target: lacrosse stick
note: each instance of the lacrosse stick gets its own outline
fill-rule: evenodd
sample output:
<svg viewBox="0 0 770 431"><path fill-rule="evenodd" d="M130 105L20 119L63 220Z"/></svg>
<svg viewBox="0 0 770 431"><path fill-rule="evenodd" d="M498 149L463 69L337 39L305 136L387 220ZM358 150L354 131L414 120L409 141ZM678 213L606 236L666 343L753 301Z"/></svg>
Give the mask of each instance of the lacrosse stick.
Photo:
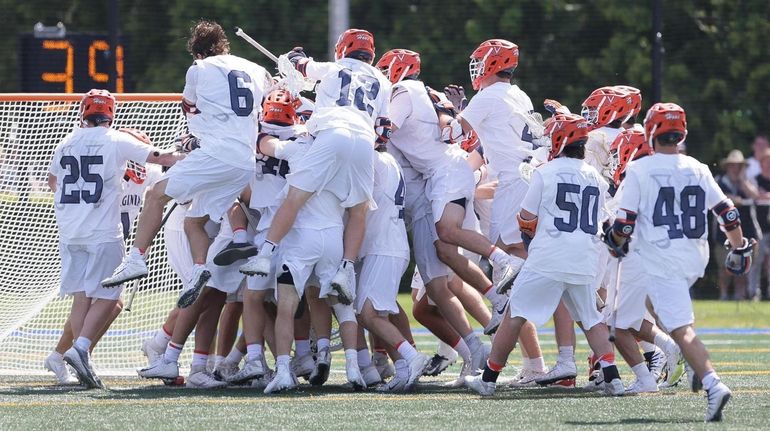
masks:
<svg viewBox="0 0 770 431"><path fill-rule="evenodd" d="M615 289L613 301L613 307L611 320L612 324L611 325L609 337L609 341L614 343L616 338L616 327L619 291L620 287L622 261L623 257L618 257L617 272L616 276Z"/></svg>
<svg viewBox="0 0 770 431"><path fill-rule="evenodd" d="M124 310L128 312L132 311L132 306L135 296L137 292L140 279L134 279L128 289L128 298L124 306ZM162 220L160 228L163 228L171 214L175 210L178 205L179 204L175 202L169 210L164 216Z"/></svg>
<svg viewBox="0 0 770 431"><path fill-rule="evenodd" d="M240 27L235 27L235 34L243 39L277 64L278 71L282 78L281 85L285 86L294 97L298 97L301 91L312 91L315 86L315 81L305 78L293 65L285 53L277 57L266 48L243 31Z"/></svg>

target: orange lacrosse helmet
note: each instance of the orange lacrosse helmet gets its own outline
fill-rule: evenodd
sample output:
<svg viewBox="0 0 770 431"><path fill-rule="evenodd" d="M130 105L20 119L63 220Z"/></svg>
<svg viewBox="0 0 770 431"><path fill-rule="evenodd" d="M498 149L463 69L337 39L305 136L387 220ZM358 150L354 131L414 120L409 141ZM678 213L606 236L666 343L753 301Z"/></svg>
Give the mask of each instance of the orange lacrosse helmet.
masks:
<svg viewBox="0 0 770 431"><path fill-rule="evenodd" d="M287 126L299 123L299 118L296 111L301 105L300 99L292 97L290 93L285 89L279 88L270 92L263 102L262 108L263 110L263 116L262 121L272 124Z"/></svg>
<svg viewBox="0 0 770 431"><path fill-rule="evenodd" d="M518 65L519 50L517 45L509 41L501 39L491 39L482 43L470 56L469 71L474 90L479 90L481 84L481 80L504 70L513 69Z"/></svg>
<svg viewBox="0 0 770 431"><path fill-rule="evenodd" d="M629 119L638 115L641 110L642 97L639 89L634 87L623 85L618 85L613 86L620 91L627 92L627 97L631 97L631 112L628 117Z"/></svg>
<svg viewBox="0 0 770 431"><path fill-rule="evenodd" d="M611 169L615 185L619 186L623 175L629 162L654 153L653 149L646 143L644 131L633 128L621 131L617 136L611 145L610 149L611 161Z"/></svg>
<svg viewBox="0 0 770 431"><path fill-rule="evenodd" d="M111 123L114 118L115 104L115 99L109 91L100 89L92 89L83 96L80 105L80 116L81 122L90 121L97 123L108 121Z"/></svg>
<svg viewBox="0 0 770 431"><path fill-rule="evenodd" d="M548 160L552 160L561 154L565 147L573 145L584 145L588 138L589 126L586 119L576 114L559 114L554 116L545 128L544 134L551 137L551 145Z"/></svg>
<svg viewBox="0 0 770 431"><path fill-rule="evenodd" d="M687 126L685 110L675 103L656 103L648 110L644 121L645 137L650 147L653 147L653 143L656 138L666 135L666 142L673 144L679 144L685 140L687 133Z"/></svg>
<svg viewBox="0 0 770 431"><path fill-rule="evenodd" d="M589 123L592 128L598 128L609 124L616 120L620 119L624 122L631 117L635 109L640 109L641 97L639 93L637 104L636 102L637 98L621 86L607 86L594 90L582 104L581 114Z"/></svg>
<svg viewBox="0 0 770 431"><path fill-rule="evenodd" d="M129 180L140 185L144 182L147 176L145 166L142 164L132 160L128 160L126 166L125 177ZM145 133L133 128L124 128L119 128L119 131L130 135L142 142L148 145L151 145L151 141Z"/></svg>
<svg viewBox="0 0 770 431"><path fill-rule="evenodd" d="M360 51L366 53L374 60L375 54L374 36L371 33L365 30L357 29L348 29L340 35L335 47L335 60L339 60L343 58L348 57L352 54Z"/></svg>
<svg viewBox="0 0 770 431"><path fill-rule="evenodd" d="M377 63L376 66L394 85L399 82L406 76L419 74L420 70L420 57L418 53L410 50L402 49L393 49L385 53Z"/></svg>

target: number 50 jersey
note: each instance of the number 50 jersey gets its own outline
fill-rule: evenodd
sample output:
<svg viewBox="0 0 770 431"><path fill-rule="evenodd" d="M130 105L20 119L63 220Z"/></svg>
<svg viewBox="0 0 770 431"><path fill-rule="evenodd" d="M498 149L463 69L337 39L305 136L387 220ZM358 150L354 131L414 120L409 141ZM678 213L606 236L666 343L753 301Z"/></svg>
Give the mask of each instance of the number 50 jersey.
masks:
<svg viewBox="0 0 770 431"><path fill-rule="evenodd" d="M564 157L559 157L537 168L532 175L529 189L522 203L522 209L538 216L538 222L535 236L530 245L524 268L552 279L573 284L590 284L595 279L601 245L598 235L600 228L608 184L595 169L582 160Z"/></svg>
<svg viewBox="0 0 770 431"><path fill-rule="evenodd" d="M618 193L619 208L618 217L625 219L627 211L637 213L634 241L638 241L639 250L647 272L660 277L686 277L691 283L703 275L709 257L707 211L727 198L718 186L708 168L703 164L691 157L677 154L656 154L632 162L629 166Z"/></svg>
<svg viewBox="0 0 770 431"><path fill-rule="evenodd" d="M316 88L315 110L307 124L308 132L315 136L319 130L342 128L370 136L373 144L375 139L374 124L377 117L388 117L388 107L391 91L391 84L380 71L368 64L352 58L344 58L336 62L319 62L311 61L307 64L306 73L309 78L320 80Z"/></svg>
<svg viewBox="0 0 770 431"><path fill-rule="evenodd" d="M155 149L143 143L127 133L104 127L77 128L57 146L48 172L57 178L54 206L60 234L60 242L66 244L95 244L123 240L119 206L122 193L122 179L125 172L127 159L140 163L145 163L150 151Z"/></svg>

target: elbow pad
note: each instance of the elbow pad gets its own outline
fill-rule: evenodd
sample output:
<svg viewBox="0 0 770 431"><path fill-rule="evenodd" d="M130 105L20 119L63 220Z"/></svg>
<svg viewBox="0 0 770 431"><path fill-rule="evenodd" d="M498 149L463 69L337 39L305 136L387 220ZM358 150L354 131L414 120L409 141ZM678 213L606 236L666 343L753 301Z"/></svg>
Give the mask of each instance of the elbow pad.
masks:
<svg viewBox="0 0 770 431"><path fill-rule="evenodd" d="M181 108L183 112L186 116L188 118L199 113L200 113L195 104L191 104L184 100L182 100L181 104Z"/></svg>
<svg viewBox="0 0 770 431"><path fill-rule="evenodd" d="M637 216L637 213L623 209L620 209L617 217L614 222L612 227L612 231L617 235L621 237L628 238L633 234L635 228L635 224Z"/></svg>
<svg viewBox="0 0 770 431"><path fill-rule="evenodd" d="M521 217L520 213L517 213L516 217L519 225L520 230L522 233L522 235L527 234L530 238L534 237L536 230L538 222L538 217L530 220L526 220Z"/></svg>
<svg viewBox="0 0 770 431"><path fill-rule="evenodd" d="M721 227L726 231L731 231L741 226L738 210L730 199L726 199L715 206L712 210L716 217Z"/></svg>

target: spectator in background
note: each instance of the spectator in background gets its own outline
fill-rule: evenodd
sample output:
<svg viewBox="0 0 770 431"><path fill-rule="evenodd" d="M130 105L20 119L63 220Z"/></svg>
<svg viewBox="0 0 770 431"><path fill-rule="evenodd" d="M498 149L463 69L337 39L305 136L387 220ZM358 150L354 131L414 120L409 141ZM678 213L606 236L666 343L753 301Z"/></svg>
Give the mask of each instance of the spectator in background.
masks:
<svg viewBox="0 0 770 431"><path fill-rule="evenodd" d="M766 149L756 157L759 161L762 172L754 177L754 181L757 186L758 196L755 201L757 219L762 233L762 238L758 244L758 251L755 260L755 266L751 270L749 277L749 297L753 299L760 299L762 295L761 282L762 271L764 268L768 283L765 288L765 298L770 300L770 149Z"/></svg>
<svg viewBox="0 0 770 431"><path fill-rule="evenodd" d="M760 164L761 156L766 150L770 149L770 142L765 134L757 134L752 144L753 156L748 159L747 162L746 176L754 185L758 185L755 181L761 170Z"/></svg>
<svg viewBox="0 0 770 431"><path fill-rule="evenodd" d="M734 203L740 214L741 224L745 237L761 240L761 232L758 226L754 204L753 200L758 196L757 189L748 180L746 173L747 164L741 151L736 149L731 151L726 158L721 161L724 173L716 178L718 184L722 190ZM724 263L727 251L723 244L727 237L717 228L715 234L716 241L714 255L720 268L718 281L720 292L720 300L730 299L729 290L731 280L734 288L734 294L732 298L738 300L746 299L747 276L736 276L725 270Z"/></svg>

